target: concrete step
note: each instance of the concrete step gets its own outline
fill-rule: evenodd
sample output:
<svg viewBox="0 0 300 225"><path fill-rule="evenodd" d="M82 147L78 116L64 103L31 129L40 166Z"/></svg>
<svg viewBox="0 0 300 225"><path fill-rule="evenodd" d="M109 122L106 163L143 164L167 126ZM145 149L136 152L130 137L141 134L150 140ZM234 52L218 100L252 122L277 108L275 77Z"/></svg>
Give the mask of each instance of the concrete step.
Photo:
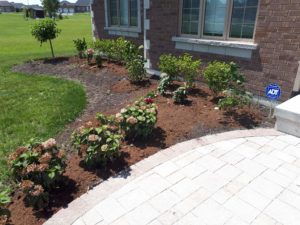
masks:
<svg viewBox="0 0 300 225"><path fill-rule="evenodd" d="M300 137L300 95L297 96L279 105L275 108L276 124L275 128L279 131L292 135L299 137Z"/></svg>

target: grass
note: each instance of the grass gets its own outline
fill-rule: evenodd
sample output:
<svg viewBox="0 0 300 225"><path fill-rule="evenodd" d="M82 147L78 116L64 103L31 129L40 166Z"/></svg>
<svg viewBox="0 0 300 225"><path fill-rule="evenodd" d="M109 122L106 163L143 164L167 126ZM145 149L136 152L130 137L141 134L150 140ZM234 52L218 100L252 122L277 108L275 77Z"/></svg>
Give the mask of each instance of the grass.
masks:
<svg viewBox="0 0 300 225"><path fill-rule="evenodd" d="M31 138L35 138L43 140L54 136L63 129L66 124L73 120L81 113L85 106L86 102L85 92L82 86L78 83L73 82L51 77L43 76L32 76L20 73L16 73L9 71L12 65L21 63L27 60L51 56L51 52L48 43L41 45L30 34L31 26L37 21L33 20L25 20L22 14L0 14L0 25L1 29L0 36L0 182L6 184L9 180L9 171L6 162L6 156L18 146L22 145L28 142ZM92 40L91 35L90 14L73 15L66 19L57 22L62 32L57 39L53 41L56 56L76 54L73 44L73 39L85 37L88 40Z"/></svg>

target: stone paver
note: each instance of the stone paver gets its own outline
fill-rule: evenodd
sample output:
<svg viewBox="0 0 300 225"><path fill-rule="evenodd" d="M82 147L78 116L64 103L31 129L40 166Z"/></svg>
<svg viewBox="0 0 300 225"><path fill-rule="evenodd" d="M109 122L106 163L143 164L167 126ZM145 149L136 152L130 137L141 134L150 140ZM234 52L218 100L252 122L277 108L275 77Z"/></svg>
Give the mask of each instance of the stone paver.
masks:
<svg viewBox="0 0 300 225"><path fill-rule="evenodd" d="M299 225L300 217L300 139L292 136L283 134L272 129L259 129L255 130L236 131L208 136L175 145L152 156L136 164L126 171L121 172L118 176L109 179L96 187L73 202L66 208L60 211L47 221L44 225L96 225L107 224L138 225L228 225Z"/></svg>

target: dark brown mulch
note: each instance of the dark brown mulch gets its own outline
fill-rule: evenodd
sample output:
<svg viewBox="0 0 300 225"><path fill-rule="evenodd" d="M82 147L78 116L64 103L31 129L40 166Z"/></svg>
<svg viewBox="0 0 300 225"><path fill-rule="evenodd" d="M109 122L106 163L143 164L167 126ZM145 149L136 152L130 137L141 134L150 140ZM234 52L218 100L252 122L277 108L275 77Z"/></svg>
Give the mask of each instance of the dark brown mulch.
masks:
<svg viewBox="0 0 300 225"><path fill-rule="evenodd" d="M86 88L89 103L83 114L73 122L66 126L65 130L56 137L60 145L64 145L69 151L68 166L65 173L66 183L62 189L51 194L51 203L48 211L36 211L24 206L22 193L14 194L13 202L9 207L11 213L10 224L35 225L41 224L61 208L66 206L71 201L84 193L90 188L98 184L103 180L129 166L165 148L182 141L212 133L237 129L244 129L273 126L273 121L268 121L267 112L263 107L247 108L231 111L226 111L215 110L216 105L208 89L198 84L192 91L185 105L174 105L171 98L160 96L154 100L158 106L158 123L152 135L145 140L124 143L121 152L121 157L108 165L107 169L99 169L89 170L83 165L80 158L73 152L70 146L70 136L73 130L85 122L94 119L96 112L103 112L107 114L118 112L122 107L151 91L155 90L158 80L151 79L140 84L132 84L126 80L127 71L121 66L106 62L101 70L95 66L88 66L84 60L74 57L70 58L60 58L53 60L32 61L12 68L16 71L32 74L47 74L81 82Z"/></svg>

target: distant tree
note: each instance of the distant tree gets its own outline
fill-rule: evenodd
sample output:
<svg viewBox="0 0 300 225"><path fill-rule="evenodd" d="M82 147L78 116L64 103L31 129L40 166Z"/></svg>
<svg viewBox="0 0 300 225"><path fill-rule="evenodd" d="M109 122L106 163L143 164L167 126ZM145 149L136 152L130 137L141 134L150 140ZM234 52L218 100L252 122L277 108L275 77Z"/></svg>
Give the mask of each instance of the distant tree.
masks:
<svg viewBox="0 0 300 225"><path fill-rule="evenodd" d="M53 49L52 42L51 40L55 39L61 31L61 30L57 28L57 25L55 21L51 19L45 19L38 22L32 27L32 31L31 32L32 34L41 44L45 42L49 41L50 46L52 55L52 57L54 57L54 53Z"/></svg>
<svg viewBox="0 0 300 225"><path fill-rule="evenodd" d="M57 12L59 8L60 3L59 0L43 0L41 1L43 6L45 10L48 14L50 18L51 18L55 17Z"/></svg>

